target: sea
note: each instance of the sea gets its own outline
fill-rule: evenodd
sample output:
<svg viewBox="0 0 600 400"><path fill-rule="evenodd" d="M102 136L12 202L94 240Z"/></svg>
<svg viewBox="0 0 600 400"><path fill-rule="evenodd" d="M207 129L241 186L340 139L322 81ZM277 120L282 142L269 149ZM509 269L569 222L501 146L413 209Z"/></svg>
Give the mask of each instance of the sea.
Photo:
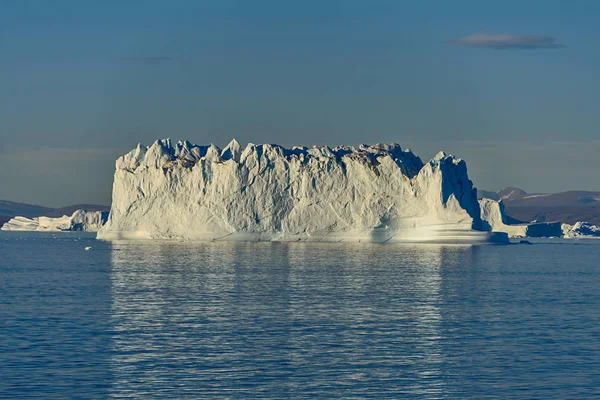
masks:
<svg viewBox="0 0 600 400"><path fill-rule="evenodd" d="M330 399L334 398L413 399L571 399L600 398L600 240L548 240L527 244L468 246L289 243L244 243L169 241L146 242L106 242L94 240L94 234L1 232L0 237L0 398L15 399L27 398L252 399Z"/></svg>

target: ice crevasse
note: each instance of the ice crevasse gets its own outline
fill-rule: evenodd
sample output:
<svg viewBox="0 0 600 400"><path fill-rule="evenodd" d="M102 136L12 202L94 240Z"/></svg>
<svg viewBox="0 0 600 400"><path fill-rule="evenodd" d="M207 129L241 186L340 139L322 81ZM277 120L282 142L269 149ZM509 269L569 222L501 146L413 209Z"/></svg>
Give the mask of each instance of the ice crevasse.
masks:
<svg viewBox="0 0 600 400"><path fill-rule="evenodd" d="M324 146L286 148L269 144L256 145L252 143L243 148L234 139L223 150L214 145L200 146L183 141L173 144L170 139L163 139L149 146L140 145L116 161L111 210L108 221L98 233L98 239L194 239L199 240L381 242L427 242L470 243L508 240L506 233L487 233L481 219L479 204L464 161L441 152L425 164L410 151L397 144L386 144L330 147Z"/></svg>

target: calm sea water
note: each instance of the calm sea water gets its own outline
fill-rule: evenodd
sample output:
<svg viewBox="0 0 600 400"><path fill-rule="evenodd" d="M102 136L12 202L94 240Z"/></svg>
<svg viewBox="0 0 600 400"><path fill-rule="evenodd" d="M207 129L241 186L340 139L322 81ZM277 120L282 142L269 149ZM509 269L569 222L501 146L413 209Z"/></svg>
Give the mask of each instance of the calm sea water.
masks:
<svg viewBox="0 0 600 400"><path fill-rule="evenodd" d="M0 398L372 398L599 398L600 390L600 241L501 246L425 246L240 243L105 243L77 234L0 234Z"/></svg>

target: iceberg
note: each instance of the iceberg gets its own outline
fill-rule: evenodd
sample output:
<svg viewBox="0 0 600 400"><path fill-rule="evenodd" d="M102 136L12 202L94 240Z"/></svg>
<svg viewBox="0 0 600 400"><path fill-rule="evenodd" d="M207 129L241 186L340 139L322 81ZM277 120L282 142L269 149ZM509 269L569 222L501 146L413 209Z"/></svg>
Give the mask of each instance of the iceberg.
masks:
<svg viewBox="0 0 600 400"><path fill-rule="evenodd" d="M489 198L481 198L479 202L483 227L484 230L495 232L505 232L511 237L558 237L562 235L561 222L512 224L507 223L509 218L504 211L504 205L502 200L497 201Z"/></svg>
<svg viewBox="0 0 600 400"><path fill-rule="evenodd" d="M162 139L149 146L140 145L116 161L110 216L107 222L99 231L97 237L106 240L131 239L192 239L197 240L373 242L380 243L413 242L474 243L494 241L508 242L507 234L488 232L483 229L476 192L468 177L466 162L442 152L426 163L410 151L397 144L384 144L334 147L322 146L285 148L279 145L250 143L244 148L234 139L222 150L215 145L201 146L185 141L174 143L169 139Z"/></svg>
<svg viewBox="0 0 600 400"><path fill-rule="evenodd" d="M1 230L6 231L74 231L97 232L108 219L108 213L97 211L86 211L81 209L76 211L70 216L66 215L56 218L42 216L38 217L30 218L19 216L13 218L7 222L2 226Z"/></svg>
<svg viewBox="0 0 600 400"><path fill-rule="evenodd" d="M567 224L562 224L562 233L565 238L589 238L600 237L600 226L593 225L585 222L577 222L573 225Z"/></svg>

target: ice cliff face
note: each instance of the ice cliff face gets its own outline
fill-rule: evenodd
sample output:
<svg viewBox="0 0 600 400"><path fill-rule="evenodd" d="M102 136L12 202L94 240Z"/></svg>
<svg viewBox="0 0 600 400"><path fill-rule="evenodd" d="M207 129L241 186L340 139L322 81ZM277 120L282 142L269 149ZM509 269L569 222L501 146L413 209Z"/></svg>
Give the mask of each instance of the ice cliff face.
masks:
<svg viewBox="0 0 600 400"><path fill-rule="evenodd" d="M502 201L497 201L487 198L481 198L479 202L483 229L488 231L497 232L504 232L513 237L556 237L561 236L561 224L557 222L543 223L508 224L508 219L504 211L504 205Z"/></svg>
<svg viewBox="0 0 600 400"><path fill-rule="evenodd" d="M411 152L395 144L362 145L357 148L345 146L330 148L325 146L284 148L276 145L248 145L243 150L235 139L222 150L215 146L198 146L185 141L173 145L169 139L157 141L149 147L140 145L116 161L112 206L108 223L97 233L100 239L139 238L180 238L214 240L304 240L389 242L400 241L487 241L491 235L482 232L479 205L464 161L441 153L425 164Z"/></svg>
<svg viewBox="0 0 600 400"><path fill-rule="evenodd" d="M33 218L29 218L18 216L12 219L3 225L1 229L7 231L76 231L97 232L108 219L108 212L77 210L70 216L66 215L58 218L54 218L42 216Z"/></svg>

